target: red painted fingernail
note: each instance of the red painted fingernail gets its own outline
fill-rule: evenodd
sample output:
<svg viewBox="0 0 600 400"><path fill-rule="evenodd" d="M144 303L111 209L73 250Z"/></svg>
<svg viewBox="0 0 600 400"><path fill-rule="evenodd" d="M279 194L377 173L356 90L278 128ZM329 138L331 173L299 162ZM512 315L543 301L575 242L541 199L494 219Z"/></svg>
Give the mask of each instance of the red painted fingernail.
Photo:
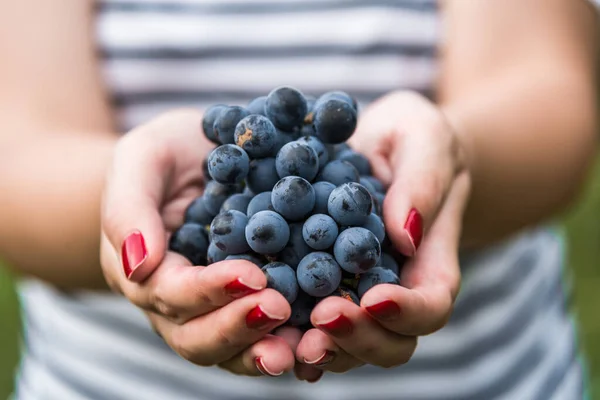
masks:
<svg viewBox="0 0 600 400"><path fill-rule="evenodd" d="M393 319L399 316L401 310L397 303L390 300L386 300L379 303L374 304L366 307L367 312L378 319L387 320Z"/></svg>
<svg viewBox="0 0 600 400"><path fill-rule="evenodd" d="M146 248L144 239L140 231L135 231L126 237L122 244L121 254L124 272L128 279L134 280L132 276L137 268L146 260L148 254Z"/></svg>
<svg viewBox="0 0 600 400"><path fill-rule="evenodd" d="M342 314L333 320L327 323L317 324L318 327L324 330L328 333L334 336L339 337L343 337L348 335L352 333L353 327L351 321L346 317Z"/></svg>
<svg viewBox="0 0 600 400"><path fill-rule="evenodd" d="M253 287L245 283L241 278L238 278L233 281L227 284L224 288L226 293L231 296L235 298L240 298L245 296L257 292L262 288Z"/></svg>
<svg viewBox="0 0 600 400"><path fill-rule="evenodd" d="M278 373L274 373L268 370L264 364L262 360L262 357L256 357L255 359L255 363L258 370L264 375L270 376L274 377L282 375L283 371L282 371Z"/></svg>
<svg viewBox="0 0 600 400"><path fill-rule="evenodd" d="M248 328L252 329L261 330L268 327L272 325L276 322L281 322L284 318L274 316L270 315L263 310L260 306L256 306L247 314L246 319L246 323Z"/></svg>
<svg viewBox="0 0 600 400"><path fill-rule="evenodd" d="M412 208L409 213L406 221L404 227L409 237L414 249L414 253L419 248L423 235L423 222L421 214L414 208Z"/></svg>
<svg viewBox="0 0 600 400"><path fill-rule="evenodd" d="M328 364L332 362L336 354L335 352L328 350L326 350L318 359L311 361L304 359L305 364L317 366L323 366Z"/></svg>

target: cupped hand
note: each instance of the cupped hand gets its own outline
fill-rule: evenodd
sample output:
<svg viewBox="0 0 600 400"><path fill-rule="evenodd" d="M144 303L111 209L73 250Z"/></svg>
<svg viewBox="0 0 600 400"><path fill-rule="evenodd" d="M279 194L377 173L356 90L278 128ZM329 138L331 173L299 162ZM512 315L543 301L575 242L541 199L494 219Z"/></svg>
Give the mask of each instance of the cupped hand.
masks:
<svg viewBox="0 0 600 400"><path fill-rule="evenodd" d="M201 130L201 114L194 111L183 110L168 113L132 131L123 137L115 150L112 167L108 174L103 204L101 258L104 275L111 288L145 311L154 329L175 352L193 363L204 366L217 365L236 374L251 375L278 375L293 368L295 360L291 347L283 338L268 333L286 321L290 314L289 304L278 292L266 288L266 278L257 266L245 261L224 261L207 266L192 266L187 259L167 249L168 236L182 223L185 208L203 191L202 161L213 146L204 137Z"/></svg>
<svg viewBox="0 0 600 400"><path fill-rule="evenodd" d="M432 333L444 326L449 319L460 285L458 253L462 217L470 189L470 181L463 144L440 110L425 98L411 92L396 92L382 98L363 111L350 145L370 158L374 175L389 187L383 206L383 213L388 235L396 249L410 258L401 271L401 286L382 284L371 289L362 297L360 306L339 297L328 298L318 304L311 314L311 322L316 328L308 331L302 338L296 349L297 360L307 366L334 372L344 372L365 364L389 368L405 363L410 359L416 347L418 337Z"/></svg>

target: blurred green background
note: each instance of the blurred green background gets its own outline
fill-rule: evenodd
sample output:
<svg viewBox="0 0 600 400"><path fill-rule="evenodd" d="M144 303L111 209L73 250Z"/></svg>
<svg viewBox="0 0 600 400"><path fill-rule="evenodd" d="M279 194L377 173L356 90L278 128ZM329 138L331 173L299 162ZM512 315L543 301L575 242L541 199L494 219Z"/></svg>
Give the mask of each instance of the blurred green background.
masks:
<svg viewBox="0 0 600 400"><path fill-rule="evenodd" d="M563 220L567 230L570 243L570 257L575 287L575 311L580 323L581 338L590 367L593 398L600 399L600 320L597 316L600 309L600 270L598 266L600 259L600 159L596 165L586 190L579 202ZM12 390L15 370L18 361L19 333L20 326L17 299L13 288L10 274L0 267L0 399L5 399Z"/></svg>

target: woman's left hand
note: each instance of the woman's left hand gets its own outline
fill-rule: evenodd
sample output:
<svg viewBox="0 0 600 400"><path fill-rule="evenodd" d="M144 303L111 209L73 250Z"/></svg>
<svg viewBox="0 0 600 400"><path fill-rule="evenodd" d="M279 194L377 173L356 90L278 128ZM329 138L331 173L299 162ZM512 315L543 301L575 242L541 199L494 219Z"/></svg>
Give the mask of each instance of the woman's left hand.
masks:
<svg viewBox="0 0 600 400"><path fill-rule="evenodd" d="M433 104L421 96L410 92L396 92L383 97L361 113L357 130L351 141L352 146L370 159L374 175L389 186L383 210L387 233L396 248L410 258L401 271L401 286L385 284L376 286L363 296L360 306L339 297L328 298L317 305L310 318L314 327L303 335L295 350L297 359L296 374L298 378L313 381L321 375L318 369L340 373L367 364L388 368L406 363L414 353L419 336L430 334L442 328L448 322L460 285L458 253L462 217L470 190L470 179L465 148L441 111Z"/></svg>

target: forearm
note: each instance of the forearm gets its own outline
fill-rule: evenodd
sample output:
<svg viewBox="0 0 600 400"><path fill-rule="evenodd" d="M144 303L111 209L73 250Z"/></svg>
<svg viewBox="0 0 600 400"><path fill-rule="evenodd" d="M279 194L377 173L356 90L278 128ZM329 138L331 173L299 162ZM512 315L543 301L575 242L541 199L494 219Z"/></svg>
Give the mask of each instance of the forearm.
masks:
<svg viewBox="0 0 600 400"><path fill-rule="evenodd" d="M596 105L593 81L584 76L563 71L555 71L535 77L524 68L522 72L516 70L497 76L490 76L486 83L471 91L469 95L459 96L443 104L443 108L467 148L468 162L472 177L472 194L465 215L463 241L466 246L478 246L501 238L519 229L542 221L563 210L577 195L596 150Z"/></svg>
<svg viewBox="0 0 600 400"><path fill-rule="evenodd" d="M0 207L0 256L19 274L35 276L65 289L78 288L106 288L99 264L100 202L105 173L110 161L116 135L81 134L45 132L44 135L36 135L24 140L15 140L12 144L3 146L5 154L0 158L0 191L3 195L2 207Z"/></svg>

